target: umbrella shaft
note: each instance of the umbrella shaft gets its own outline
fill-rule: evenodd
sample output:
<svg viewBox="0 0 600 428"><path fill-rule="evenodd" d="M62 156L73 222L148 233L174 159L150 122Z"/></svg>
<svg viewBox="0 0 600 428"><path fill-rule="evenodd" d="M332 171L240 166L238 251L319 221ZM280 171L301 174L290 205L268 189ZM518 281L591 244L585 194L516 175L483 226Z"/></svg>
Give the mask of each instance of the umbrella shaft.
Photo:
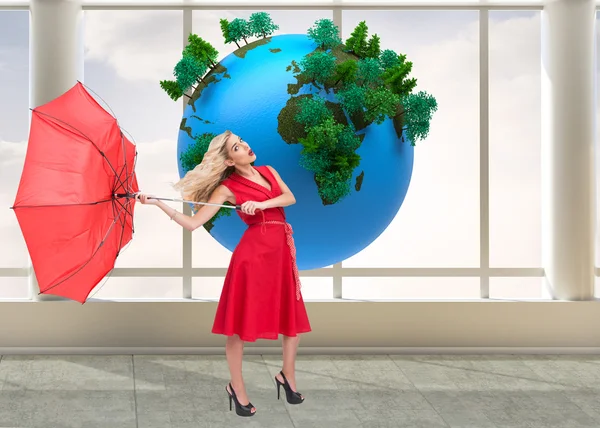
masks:
<svg viewBox="0 0 600 428"><path fill-rule="evenodd" d="M237 209L237 210L241 209L241 206L237 205L234 206L232 205L217 204L205 202L198 202L180 199L165 198L155 197L149 197L149 199L177 202L188 203L198 205L202 205L215 206L233 209ZM123 193L118 193L114 195L117 198L135 198L137 194Z"/></svg>

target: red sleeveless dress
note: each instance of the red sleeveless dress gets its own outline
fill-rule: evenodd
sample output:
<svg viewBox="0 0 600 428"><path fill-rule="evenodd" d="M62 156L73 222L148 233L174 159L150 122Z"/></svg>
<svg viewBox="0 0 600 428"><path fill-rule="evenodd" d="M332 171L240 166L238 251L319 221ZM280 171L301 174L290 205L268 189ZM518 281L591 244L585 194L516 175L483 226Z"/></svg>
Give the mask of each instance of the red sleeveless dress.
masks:
<svg viewBox="0 0 600 428"><path fill-rule="evenodd" d="M237 334L243 341L254 342L258 339L276 340L280 334L291 336L312 331L310 325L301 292L295 256L295 251L291 227L286 221L284 209L280 207L257 212L253 216L236 211L248 226L232 255L214 320L212 333L230 336ZM276 179L267 166L254 167L270 184L271 190L235 173L222 182L236 196L236 204L240 205L249 200L260 202L277 197L282 194Z"/></svg>

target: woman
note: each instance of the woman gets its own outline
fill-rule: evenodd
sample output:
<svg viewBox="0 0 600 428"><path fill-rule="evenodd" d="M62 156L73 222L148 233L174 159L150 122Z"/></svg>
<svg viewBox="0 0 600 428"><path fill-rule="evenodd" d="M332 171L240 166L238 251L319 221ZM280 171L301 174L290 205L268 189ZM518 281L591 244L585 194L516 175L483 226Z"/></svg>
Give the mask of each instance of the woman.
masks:
<svg viewBox="0 0 600 428"><path fill-rule="evenodd" d="M241 416L254 416L256 409L248 399L242 375L243 342L255 342L258 338L276 340L279 334L283 334L283 368L275 377L279 400L280 386L284 387L288 404L300 404L305 398L296 391L295 362L300 333L310 332L311 328L301 294L291 227L285 220L284 208L295 203L294 196L277 172L270 166L253 167L256 156L246 142L229 130L213 138L201 163L176 184L188 200L218 204L229 203L242 206L238 214L248 227L232 255L212 329L212 333L227 335L226 355L231 377L230 383L226 387L230 402L235 401L236 413ZM140 203L157 206L182 227L192 231L200 227L216 214L219 207L205 205L190 217L149 196L139 194Z"/></svg>

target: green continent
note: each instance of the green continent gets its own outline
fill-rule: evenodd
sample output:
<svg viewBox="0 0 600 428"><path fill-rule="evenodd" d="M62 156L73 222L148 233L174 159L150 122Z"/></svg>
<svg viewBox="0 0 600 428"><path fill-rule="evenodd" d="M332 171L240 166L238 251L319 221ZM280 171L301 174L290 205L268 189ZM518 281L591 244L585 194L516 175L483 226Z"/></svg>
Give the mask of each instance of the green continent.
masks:
<svg viewBox="0 0 600 428"><path fill-rule="evenodd" d="M233 54L240 58L245 58L245 55L250 51L262 45L263 45L267 44L271 42L271 37L266 37L268 38L262 38L246 45L245 45L233 52Z"/></svg>
<svg viewBox="0 0 600 428"><path fill-rule="evenodd" d="M364 178L364 171L362 171L356 178L355 190L360 192Z"/></svg>
<svg viewBox="0 0 600 428"><path fill-rule="evenodd" d="M399 112L393 119L393 125L396 132L397 137L403 141L404 141L403 136L403 129L405 125L404 115L404 111L399 108Z"/></svg>
<svg viewBox="0 0 600 428"><path fill-rule="evenodd" d="M311 85L316 88L323 89L328 93L332 91L336 94L345 82L335 73L319 83L315 81L315 75L304 71L298 62L292 61L285 71L293 71L296 83L287 84L290 97L278 116L278 133L287 144L302 144L300 164L306 169L314 173L314 179L323 205L334 204L350 193L353 170L359 165L360 157L356 152L364 138L364 134L356 135L355 132L367 126L362 114L347 115L353 123L349 123L342 105L311 94L296 95L304 85ZM343 47L337 46L331 52L335 57L335 65L348 60L357 61L358 57L352 53L344 52ZM315 61L322 61L323 50L317 49L304 57L304 61L315 54ZM328 67L334 66L330 61ZM362 176L356 179L362 181Z"/></svg>
<svg viewBox="0 0 600 428"><path fill-rule="evenodd" d="M193 139L194 138L191 132L192 132L192 128L188 126L187 125L187 118L184 117L181 122L180 124L180 128L179 129L187 133L188 136Z"/></svg>
<svg viewBox="0 0 600 428"><path fill-rule="evenodd" d="M287 144L297 144L300 138L305 138L307 135L304 125L295 120L296 117L300 110L299 102L304 98L312 98L312 95L308 94L304 94L296 97L291 97L287 102L285 106L280 112L278 116L278 133ZM330 111L332 111L336 122L346 125L348 125L346 117L341 106L337 103L326 101L325 104Z"/></svg>

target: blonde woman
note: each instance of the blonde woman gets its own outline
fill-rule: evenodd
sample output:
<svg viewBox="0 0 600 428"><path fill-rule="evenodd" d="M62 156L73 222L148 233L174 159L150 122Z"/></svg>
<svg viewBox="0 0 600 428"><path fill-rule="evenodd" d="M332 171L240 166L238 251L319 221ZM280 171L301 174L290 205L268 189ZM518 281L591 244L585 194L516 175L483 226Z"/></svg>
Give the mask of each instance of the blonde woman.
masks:
<svg viewBox="0 0 600 428"><path fill-rule="evenodd" d="M283 386L289 404L301 404L305 398L296 391L295 362L300 333L310 332L311 328L301 293L291 227L286 221L284 208L295 203L295 197L277 172L270 166L251 166L257 157L246 142L229 130L213 138L201 163L176 184L175 188L181 190L186 200L222 204L226 202L241 206L238 214L248 227L232 255L212 328L212 333L227 335L226 355L231 377L226 389L229 396L230 411L234 400L237 416L254 416L256 409L249 400L242 377L243 342L254 342L258 339L276 340L279 334L283 334L283 368L275 377L279 399L281 386ZM155 205L167 214L169 218L185 228L192 231L200 227L217 213L219 207L204 205L192 216L183 215L162 202L144 194L139 194L140 203Z"/></svg>

